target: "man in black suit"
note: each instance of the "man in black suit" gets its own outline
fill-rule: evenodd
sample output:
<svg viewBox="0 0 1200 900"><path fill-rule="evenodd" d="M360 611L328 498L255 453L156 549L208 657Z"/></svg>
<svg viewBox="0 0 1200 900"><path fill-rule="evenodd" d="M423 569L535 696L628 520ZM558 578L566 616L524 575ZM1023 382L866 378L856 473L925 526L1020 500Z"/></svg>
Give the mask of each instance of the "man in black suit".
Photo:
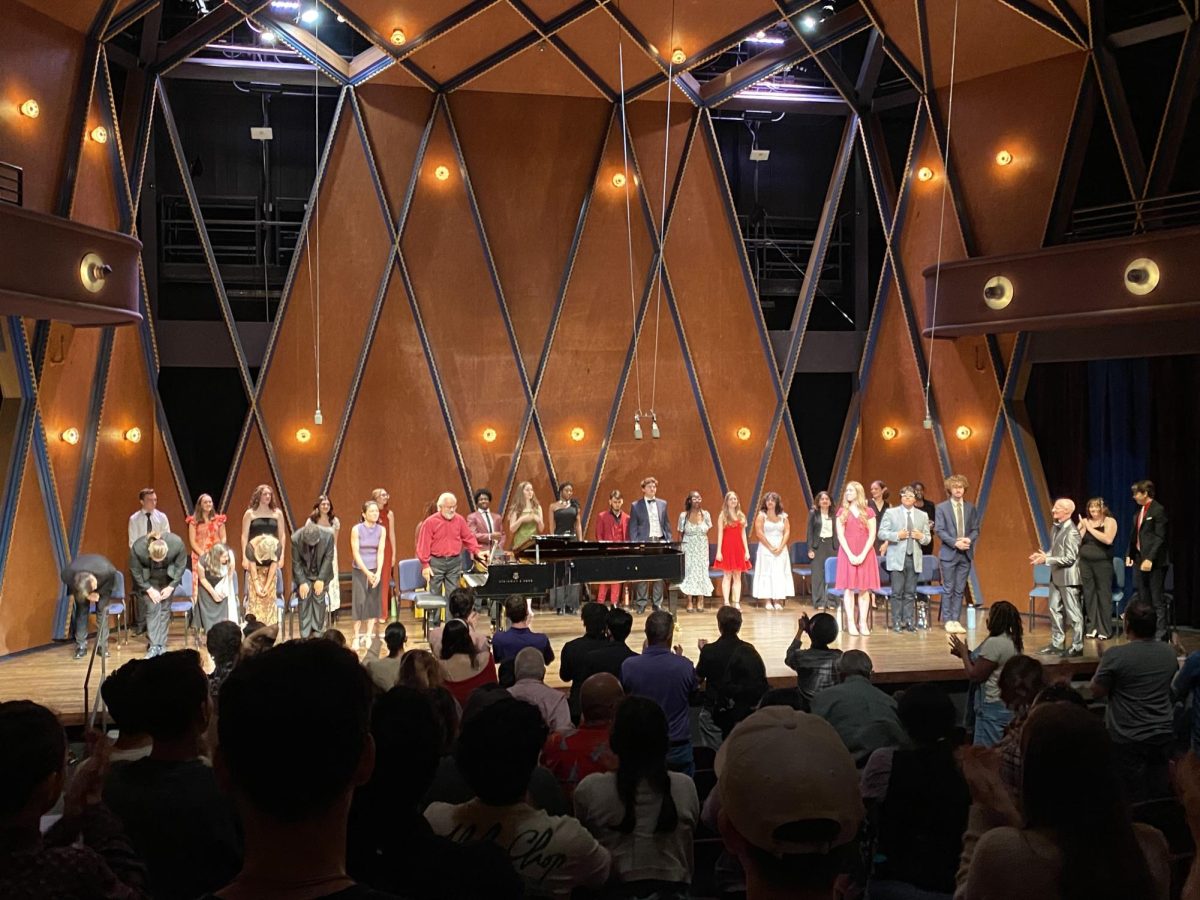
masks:
<svg viewBox="0 0 1200 900"><path fill-rule="evenodd" d="M1140 480L1131 485L1133 499L1139 508L1135 516L1125 563L1127 567L1134 567L1134 584L1139 597L1152 603L1156 614L1156 640L1168 640L1168 616L1164 595L1167 570L1170 564L1168 546L1168 518L1164 506L1154 499L1155 487L1151 480Z"/></svg>
<svg viewBox="0 0 1200 900"><path fill-rule="evenodd" d="M100 656L108 656L107 643L109 630L107 608L116 584L117 572L109 560L100 554L80 554L61 572L61 579L66 586L74 602L73 629L76 647L74 659L82 659L86 656L90 607L94 602L97 621L97 651Z"/></svg>
<svg viewBox="0 0 1200 900"><path fill-rule="evenodd" d="M310 519L306 524L291 535L293 583L297 592L301 637L306 638L323 632L327 626L328 600L327 587L337 576L333 568L334 538L332 531L323 529Z"/></svg>

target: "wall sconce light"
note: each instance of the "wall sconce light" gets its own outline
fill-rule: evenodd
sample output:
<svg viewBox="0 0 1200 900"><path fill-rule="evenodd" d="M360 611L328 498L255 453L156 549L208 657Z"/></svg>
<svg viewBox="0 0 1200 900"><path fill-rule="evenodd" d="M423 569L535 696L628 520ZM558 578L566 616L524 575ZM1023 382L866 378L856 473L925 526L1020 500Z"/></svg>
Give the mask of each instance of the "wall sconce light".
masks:
<svg viewBox="0 0 1200 900"><path fill-rule="evenodd" d="M390 39L392 44L398 46L403 45L406 41L406 34L401 28L396 28L391 32Z"/></svg>
<svg viewBox="0 0 1200 900"><path fill-rule="evenodd" d="M1014 288L1012 283L1006 276L994 276L986 282L983 293L985 303L991 310L1002 310L1010 304L1014 296Z"/></svg>
<svg viewBox="0 0 1200 900"><path fill-rule="evenodd" d="M74 445L78 444L80 437L80 433L78 429L74 427L69 427L61 433L61 440L67 444Z"/></svg>
<svg viewBox="0 0 1200 900"><path fill-rule="evenodd" d="M108 130L103 126L97 126L89 133L92 140L99 144L105 144L108 139Z"/></svg>
<svg viewBox="0 0 1200 900"><path fill-rule="evenodd" d="M897 429L891 426L886 426L882 429L881 434L882 438L886 441L893 441L898 435Z"/></svg>
<svg viewBox="0 0 1200 900"><path fill-rule="evenodd" d="M570 432L571 439L576 442L579 442L583 440L585 436L584 428L576 426Z"/></svg>
<svg viewBox="0 0 1200 900"><path fill-rule="evenodd" d="M311 439L312 435L310 430L306 428L300 428L296 433L296 438L299 443L308 443Z"/></svg>
<svg viewBox="0 0 1200 900"><path fill-rule="evenodd" d="M448 167L441 165L435 168L434 175L437 180L444 181L448 179L450 174Z"/></svg>
<svg viewBox="0 0 1200 900"><path fill-rule="evenodd" d="M1160 270L1155 262L1147 258L1139 258L1128 264L1125 271L1124 284L1126 289L1131 293L1137 295L1146 295L1153 291L1158 285L1160 278Z"/></svg>
<svg viewBox="0 0 1200 900"><path fill-rule="evenodd" d="M626 175L622 172L617 172L613 174L611 181L614 187L618 188L622 188L626 185L627 181Z"/></svg>
<svg viewBox="0 0 1200 900"><path fill-rule="evenodd" d="M681 65L686 61L687 56L683 49L677 48L673 50L671 57L671 62L675 65Z"/></svg>
<svg viewBox="0 0 1200 900"><path fill-rule="evenodd" d="M1008 166L1013 160L1013 155L1006 149L998 152L996 156L996 163L1001 166Z"/></svg>
<svg viewBox="0 0 1200 900"><path fill-rule="evenodd" d="M40 115L40 107L38 103L35 99L30 98L26 100L21 104L20 109L21 114L29 118L34 119Z"/></svg>
<svg viewBox="0 0 1200 900"><path fill-rule="evenodd" d="M748 441L750 438L752 433L750 428L744 426L737 428L736 434L739 440L744 441Z"/></svg>
<svg viewBox="0 0 1200 900"><path fill-rule="evenodd" d="M482 437L485 442L491 443L495 441L497 437L497 433L495 429L490 427L484 429L482 433Z"/></svg>
<svg viewBox="0 0 1200 900"><path fill-rule="evenodd" d="M918 169L917 174L918 179L923 182L929 182L933 177L933 172L931 168L927 166L923 166Z"/></svg>
<svg viewBox="0 0 1200 900"><path fill-rule="evenodd" d="M971 428L966 425L961 425L956 428L955 434L958 439L964 441L971 437L973 433Z"/></svg>
<svg viewBox="0 0 1200 900"><path fill-rule="evenodd" d="M125 439L132 443L139 443L142 438L142 433L139 427L133 427L125 431L124 435Z"/></svg>

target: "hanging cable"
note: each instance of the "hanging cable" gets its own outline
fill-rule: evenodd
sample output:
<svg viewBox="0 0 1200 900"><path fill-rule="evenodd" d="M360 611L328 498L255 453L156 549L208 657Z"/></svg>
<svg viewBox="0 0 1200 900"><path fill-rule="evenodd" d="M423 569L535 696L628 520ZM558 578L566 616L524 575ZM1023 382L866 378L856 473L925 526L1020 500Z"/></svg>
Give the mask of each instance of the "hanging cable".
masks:
<svg viewBox="0 0 1200 900"><path fill-rule="evenodd" d="M945 142L943 146L943 177L933 298L931 306L929 346L927 361L927 369L924 390L924 427L932 428L932 419L929 402L936 332L936 316L939 293L946 200L949 187L948 166L950 155L950 144L953 115L953 101L955 78L959 1L955 0L953 19L950 70L950 82L948 96ZM925 77L934 79L934 72L928 72ZM932 110L927 110L930 114L931 126L933 122ZM933 55L931 46L930 51L931 69ZM925 97L925 104L929 104L928 92Z"/></svg>
<svg viewBox="0 0 1200 900"><path fill-rule="evenodd" d="M674 85L673 81L674 51L668 59L668 71L666 111L666 120L664 132L664 154L660 214L658 266L653 366L650 410L655 432L658 432L655 411L662 293L665 273L665 223L668 173L669 169L670 117L671 102ZM672 0L670 34L671 40L670 45L674 47L675 27L675 4Z"/></svg>
<svg viewBox="0 0 1200 900"><path fill-rule="evenodd" d="M637 400L637 411L635 417L635 430L640 438L640 418L642 411L642 403L638 341L637 314L635 290L630 202L630 180L628 150L629 135L626 114L626 103L624 74L622 29L618 23L618 47L620 90L620 103L622 127L622 145L625 180L625 198L627 233L629 282L631 313L631 320L634 330L633 355Z"/></svg>
<svg viewBox="0 0 1200 900"><path fill-rule="evenodd" d="M320 241L319 218L320 170L319 76L319 67L314 61L314 133L313 232L316 244L315 281L315 292L311 295L313 299L315 391L314 425L324 424L321 410L320 307ZM314 25L314 38L319 39L319 18Z"/></svg>

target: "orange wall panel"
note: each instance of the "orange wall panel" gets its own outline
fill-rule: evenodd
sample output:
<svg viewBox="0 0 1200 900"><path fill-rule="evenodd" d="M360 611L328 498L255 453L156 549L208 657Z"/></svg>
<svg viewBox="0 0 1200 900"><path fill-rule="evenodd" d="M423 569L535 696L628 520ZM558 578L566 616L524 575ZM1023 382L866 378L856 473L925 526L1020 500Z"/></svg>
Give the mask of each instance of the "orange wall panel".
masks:
<svg viewBox="0 0 1200 900"><path fill-rule="evenodd" d="M0 655L15 652L44 643L51 639L56 604L60 587L60 580L50 542L50 533L34 463L31 452L26 459L8 559L0 592Z"/></svg>
<svg viewBox="0 0 1200 900"><path fill-rule="evenodd" d="M372 81L356 90L376 167L390 210L393 223L399 215L411 176L419 144L433 105L432 95L424 89L398 88L391 85ZM351 111L347 108L342 115L349 116ZM402 71L395 66L387 71Z"/></svg>
<svg viewBox="0 0 1200 900"><path fill-rule="evenodd" d="M63 518L70 523L82 460L82 453L88 425L88 415L101 333L100 329L76 329L63 323L54 323L51 328L46 360L38 393L38 400L46 435L46 440ZM80 433L80 443L72 445L62 440L61 435L67 428L76 428Z"/></svg>

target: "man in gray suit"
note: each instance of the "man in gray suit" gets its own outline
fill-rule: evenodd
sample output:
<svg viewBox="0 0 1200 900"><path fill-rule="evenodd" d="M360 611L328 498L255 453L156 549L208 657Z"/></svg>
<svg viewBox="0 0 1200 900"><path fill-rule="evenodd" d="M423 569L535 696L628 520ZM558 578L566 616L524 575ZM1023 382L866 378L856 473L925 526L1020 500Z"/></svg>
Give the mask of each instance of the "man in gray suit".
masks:
<svg viewBox="0 0 1200 900"><path fill-rule="evenodd" d="M142 600L149 642L146 659L162 655L165 651L171 615L170 609L173 595L189 565L189 556L181 538L173 533L158 534L151 532L136 539L130 550L130 568L135 592Z"/></svg>
<svg viewBox="0 0 1200 900"><path fill-rule="evenodd" d="M923 548L932 542L928 515L916 505L916 497L914 487L905 485L899 491L901 504L887 509L883 514L878 530L878 537L888 543L885 560L886 567L891 576L892 597L896 605L893 617L893 632L916 631L914 616L917 582L922 568Z"/></svg>
<svg viewBox="0 0 1200 900"><path fill-rule="evenodd" d="M1069 498L1058 498L1052 508L1053 527L1050 550L1034 552L1029 558L1033 565L1045 564L1051 566L1051 583L1049 589L1049 610L1051 621L1051 644L1041 649L1040 654L1059 654L1065 657L1081 657L1084 632L1081 602L1081 576L1078 564L1081 536L1072 519L1076 506ZM1064 606L1073 633L1071 649L1066 650L1063 621Z"/></svg>
<svg viewBox="0 0 1200 900"><path fill-rule="evenodd" d="M332 531L323 529L310 519L306 524L291 535L293 583L297 593L301 637L306 638L324 631L326 627L328 606L327 587L337 575L333 569L334 536Z"/></svg>
<svg viewBox="0 0 1200 900"><path fill-rule="evenodd" d="M644 497L632 504L629 513L628 537L631 542L670 542L671 536L666 501L656 498L657 479L649 475L640 482ZM659 580L653 582L637 581L635 592L635 604L638 614L644 614L651 591L654 610L662 609L663 582Z"/></svg>

